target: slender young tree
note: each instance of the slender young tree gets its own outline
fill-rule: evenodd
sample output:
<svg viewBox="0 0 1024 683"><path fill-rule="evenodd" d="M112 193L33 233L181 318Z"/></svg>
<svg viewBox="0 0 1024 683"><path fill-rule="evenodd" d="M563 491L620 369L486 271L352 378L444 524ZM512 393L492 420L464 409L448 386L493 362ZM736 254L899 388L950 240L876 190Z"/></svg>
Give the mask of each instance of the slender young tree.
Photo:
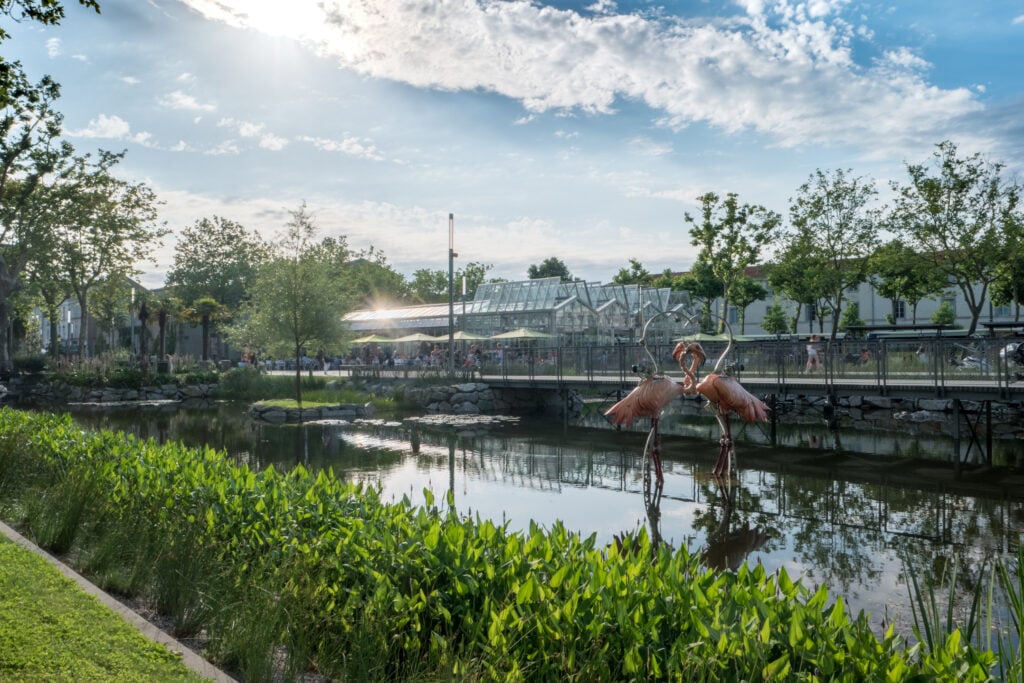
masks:
<svg viewBox="0 0 1024 683"><path fill-rule="evenodd" d="M684 217L687 224L692 245L699 248L697 260L707 264L715 278L723 283L723 310L727 310L736 285L745 275L745 271L760 259L762 248L771 241L781 221L779 215L761 206L739 203L737 194L729 192L724 199L711 191L698 198L701 205L701 213L698 221L687 212ZM724 322L719 324L719 330L723 328Z"/></svg>
<svg viewBox="0 0 1024 683"><path fill-rule="evenodd" d="M938 144L929 164L907 164L909 180L906 184L892 183L898 195L893 214L893 224L899 227L909 246L926 258L934 269L943 274L960 290L971 316L967 334L974 334L988 296L988 291L998 276L998 264L1007 258L1012 236L1022 222L1020 202L1021 189L1018 182L1003 177L1004 164L988 161L978 153L967 157L959 156L957 147L951 140Z"/></svg>
<svg viewBox="0 0 1024 683"><path fill-rule="evenodd" d="M270 349L280 349L294 356L296 369L295 382L296 399L301 408L302 398L301 374L303 350L309 347L331 347L344 340L345 330L342 318L347 308L344 283L340 280L336 261L324 259L324 251L316 241L317 226L304 203L292 214L292 218L273 247L273 258L260 269L254 284L253 292L237 325L229 333L240 342Z"/></svg>
<svg viewBox="0 0 1024 683"><path fill-rule="evenodd" d="M869 274L869 258L877 246L881 211L873 205L877 194L873 181L854 176L848 171L839 170L828 172L817 170L799 189L790 206L791 224L803 248L808 250L819 266L815 275L819 301L824 313L831 319L831 339L836 338L844 302L848 291L865 282Z"/></svg>

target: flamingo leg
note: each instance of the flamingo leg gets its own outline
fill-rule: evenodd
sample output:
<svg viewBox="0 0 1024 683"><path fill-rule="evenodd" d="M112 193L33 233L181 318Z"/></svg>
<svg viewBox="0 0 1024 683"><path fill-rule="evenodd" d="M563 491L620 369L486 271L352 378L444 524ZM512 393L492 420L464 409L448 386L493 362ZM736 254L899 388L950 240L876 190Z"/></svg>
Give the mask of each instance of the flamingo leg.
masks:
<svg viewBox="0 0 1024 683"><path fill-rule="evenodd" d="M735 454L728 415L719 411L716 416L721 430L719 455L713 470L713 474L717 477L730 476L732 468L733 460Z"/></svg>
<svg viewBox="0 0 1024 683"><path fill-rule="evenodd" d="M658 426L659 421L658 417L652 417L651 421L652 427L651 431L652 435L652 442L651 455L654 465L656 473L656 478L659 485L663 484L664 480L661 460L660 437Z"/></svg>

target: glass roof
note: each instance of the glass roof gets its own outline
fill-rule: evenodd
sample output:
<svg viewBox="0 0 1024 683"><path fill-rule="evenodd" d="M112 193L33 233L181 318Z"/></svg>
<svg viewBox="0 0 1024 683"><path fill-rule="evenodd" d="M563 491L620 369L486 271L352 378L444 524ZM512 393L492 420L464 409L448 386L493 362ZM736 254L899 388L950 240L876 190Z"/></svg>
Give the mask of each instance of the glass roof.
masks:
<svg viewBox="0 0 1024 683"><path fill-rule="evenodd" d="M550 312L570 304L575 308L577 304L596 314L611 305L632 315L641 312L646 319L680 304L689 307L689 293L641 286L592 283L577 281L564 283L557 277L511 282L483 283L478 287L472 300L454 302L455 316L461 316L464 309L467 316L525 312ZM449 310L448 302L388 309L352 311L343 318L355 330L437 327L447 325Z"/></svg>

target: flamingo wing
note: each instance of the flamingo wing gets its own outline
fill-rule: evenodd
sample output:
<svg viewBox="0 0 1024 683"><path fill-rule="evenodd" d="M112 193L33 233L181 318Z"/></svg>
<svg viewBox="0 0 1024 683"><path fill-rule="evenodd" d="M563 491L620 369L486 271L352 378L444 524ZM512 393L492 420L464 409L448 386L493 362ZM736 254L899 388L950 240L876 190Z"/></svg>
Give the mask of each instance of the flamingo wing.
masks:
<svg viewBox="0 0 1024 683"><path fill-rule="evenodd" d="M710 374L698 385L697 390L710 401L718 404L723 411L735 411L745 422L765 422L768 418L768 406L747 391L739 382L728 376L716 374Z"/></svg>
<svg viewBox="0 0 1024 683"><path fill-rule="evenodd" d="M656 419L670 402L684 393L682 385L664 376L657 375L650 378L646 378L625 397L610 408L605 414L614 424L630 426L635 419L643 417Z"/></svg>

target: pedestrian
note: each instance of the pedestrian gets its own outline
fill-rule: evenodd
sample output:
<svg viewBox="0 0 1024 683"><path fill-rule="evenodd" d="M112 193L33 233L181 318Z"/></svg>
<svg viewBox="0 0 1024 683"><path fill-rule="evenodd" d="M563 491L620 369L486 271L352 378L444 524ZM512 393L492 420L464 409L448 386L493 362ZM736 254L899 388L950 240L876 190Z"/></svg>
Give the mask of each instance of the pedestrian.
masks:
<svg viewBox="0 0 1024 683"><path fill-rule="evenodd" d="M805 367L805 372L811 372L816 371L821 367L817 343L818 339L817 335L812 334L809 339L807 346L806 345L807 361Z"/></svg>

